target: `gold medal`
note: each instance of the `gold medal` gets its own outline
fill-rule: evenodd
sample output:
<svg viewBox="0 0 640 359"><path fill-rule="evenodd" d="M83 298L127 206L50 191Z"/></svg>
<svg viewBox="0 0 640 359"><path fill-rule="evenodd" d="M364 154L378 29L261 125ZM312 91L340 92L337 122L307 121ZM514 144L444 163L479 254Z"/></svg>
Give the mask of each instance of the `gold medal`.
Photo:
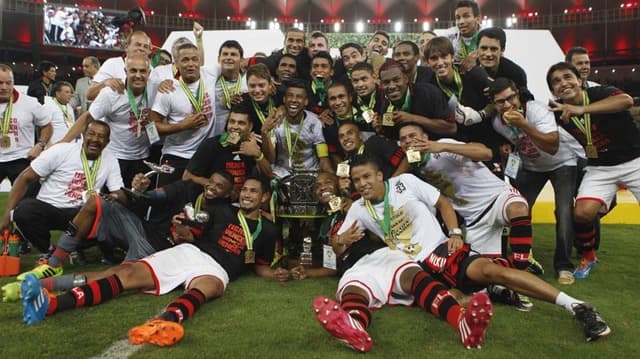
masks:
<svg viewBox="0 0 640 359"><path fill-rule="evenodd" d="M252 250L246 250L244 254L245 262L245 264L251 264L255 263L255 252Z"/></svg>
<svg viewBox="0 0 640 359"><path fill-rule="evenodd" d="M11 141L9 136L8 135L4 135L0 137L0 147L3 148L9 148L11 145Z"/></svg>
<svg viewBox="0 0 640 359"><path fill-rule="evenodd" d="M597 159L598 157L598 152L596 146L592 144L588 144L585 148L585 152L588 158L593 159Z"/></svg>
<svg viewBox="0 0 640 359"><path fill-rule="evenodd" d="M240 134L236 132L233 132L229 133L226 141L231 144L237 144L240 140Z"/></svg>
<svg viewBox="0 0 640 359"><path fill-rule="evenodd" d="M409 148L406 153L407 157L409 163L418 163L422 160L420 152L412 148Z"/></svg>
<svg viewBox="0 0 640 359"><path fill-rule="evenodd" d="M382 125L384 126L391 127L395 126L395 124L393 120L393 113L389 112L383 114Z"/></svg>
<svg viewBox="0 0 640 359"><path fill-rule="evenodd" d="M396 248L396 246L394 242L392 237L390 236L386 236L384 241L390 249L395 250Z"/></svg>
<svg viewBox="0 0 640 359"><path fill-rule="evenodd" d="M369 109L363 112L362 115L363 118L366 123L370 123L372 122L375 115L375 113L374 111Z"/></svg>
<svg viewBox="0 0 640 359"><path fill-rule="evenodd" d="M331 195L329 202L330 211L329 215L330 214L340 211L342 207L342 201L341 197L333 195Z"/></svg>
<svg viewBox="0 0 640 359"><path fill-rule="evenodd" d="M350 175L350 164L349 166L348 162L342 162L337 165L337 169L336 174L338 177L349 177Z"/></svg>

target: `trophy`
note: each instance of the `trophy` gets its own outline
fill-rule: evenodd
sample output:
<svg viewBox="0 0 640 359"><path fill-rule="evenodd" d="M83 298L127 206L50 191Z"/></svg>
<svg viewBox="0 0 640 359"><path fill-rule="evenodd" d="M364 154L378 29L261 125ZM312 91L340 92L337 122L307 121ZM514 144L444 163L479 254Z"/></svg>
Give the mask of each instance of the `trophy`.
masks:
<svg viewBox="0 0 640 359"><path fill-rule="evenodd" d="M167 164L164 164L160 165L149 161L143 160L144 164L152 170L144 174L145 177L149 177L157 173L172 174L175 170L175 168Z"/></svg>
<svg viewBox="0 0 640 359"><path fill-rule="evenodd" d="M302 247L302 251L300 255L300 263L302 266L309 267L312 265L312 241L311 237L305 237L303 238Z"/></svg>

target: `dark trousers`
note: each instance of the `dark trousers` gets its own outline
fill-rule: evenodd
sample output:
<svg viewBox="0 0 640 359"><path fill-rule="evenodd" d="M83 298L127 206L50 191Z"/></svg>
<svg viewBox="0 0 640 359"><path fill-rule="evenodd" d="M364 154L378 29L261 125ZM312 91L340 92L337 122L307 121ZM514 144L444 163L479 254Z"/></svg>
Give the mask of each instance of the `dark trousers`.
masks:
<svg viewBox="0 0 640 359"><path fill-rule="evenodd" d="M167 174L163 173L158 175L157 186L158 188L171 183L181 180L185 169L186 169L189 159L184 158L168 154L162 156L160 163L163 164L167 164L175 169L172 174Z"/></svg>
<svg viewBox="0 0 640 359"><path fill-rule="evenodd" d="M4 180L4 178L8 178L13 186L15 181L18 176L23 170L29 166L30 162L26 159L18 159L13 161L5 162L0 162L0 181ZM30 184L24 196L25 198L30 197L35 197L40 187L40 183L37 181L31 184Z"/></svg>
<svg viewBox="0 0 640 359"><path fill-rule="evenodd" d="M144 164L142 159L134 160L130 160L118 159L121 174L123 181L125 187L131 188L133 178L136 174L141 173L145 173L151 170Z"/></svg>
<svg viewBox="0 0 640 359"><path fill-rule="evenodd" d="M80 207L66 208L57 208L47 203L34 198L25 198L18 204L13 213L13 220L24 239L29 240L41 253L46 253L51 245L50 230L59 230L63 231L67 229L69 224L78 212Z"/></svg>

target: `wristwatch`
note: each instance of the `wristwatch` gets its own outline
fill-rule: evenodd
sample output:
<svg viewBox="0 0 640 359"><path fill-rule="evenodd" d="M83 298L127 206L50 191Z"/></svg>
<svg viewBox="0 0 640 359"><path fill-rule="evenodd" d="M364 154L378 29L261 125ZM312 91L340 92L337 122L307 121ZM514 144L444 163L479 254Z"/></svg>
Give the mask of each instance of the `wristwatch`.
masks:
<svg viewBox="0 0 640 359"><path fill-rule="evenodd" d="M450 236L448 237L454 236L458 236L462 237L462 230L459 228L452 228L454 229L450 229L448 235Z"/></svg>

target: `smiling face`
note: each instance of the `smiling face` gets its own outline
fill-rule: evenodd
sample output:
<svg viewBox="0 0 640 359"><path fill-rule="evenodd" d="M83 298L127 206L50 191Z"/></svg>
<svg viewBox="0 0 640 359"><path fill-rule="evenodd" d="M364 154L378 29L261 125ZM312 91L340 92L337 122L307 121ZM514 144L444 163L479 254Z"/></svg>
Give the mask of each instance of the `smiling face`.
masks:
<svg viewBox="0 0 640 359"><path fill-rule="evenodd" d="M232 194L233 184L228 179L218 173L214 173L209 179L208 183L204 186L204 190L203 194L205 199L209 200L217 198L227 198Z"/></svg>
<svg viewBox="0 0 640 359"><path fill-rule="evenodd" d="M297 65L296 61L292 58L287 56L288 57L282 57L276 69L276 77L280 82L289 80L292 78L296 77L297 71Z"/></svg>
<svg viewBox="0 0 640 359"><path fill-rule="evenodd" d="M70 102L70 101L73 96L74 92L72 87L67 85L62 85L55 94L56 99L61 105L65 105Z"/></svg>
<svg viewBox="0 0 640 359"><path fill-rule="evenodd" d="M359 165L351 168L351 172L352 182L359 193L365 200L376 201L380 200L384 198L385 188L383 177L383 173L372 164L366 163L368 164Z"/></svg>
<svg viewBox="0 0 640 359"><path fill-rule="evenodd" d="M587 80L591 72L590 61L588 54L574 54L571 59L571 64L577 69L580 74L580 77L583 82Z"/></svg>
<svg viewBox="0 0 640 359"><path fill-rule="evenodd" d="M268 80L261 77L255 76L249 76L247 80L248 90L249 95L252 99L258 103L265 103L269 99L270 93L271 80Z"/></svg>
<svg viewBox="0 0 640 359"><path fill-rule="evenodd" d="M234 47L222 47L219 54L218 61L221 66L222 72L238 72L240 68L241 59L240 50Z"/></svg>
<svg viewBox="0 0 640 359"><path fill-rule="evenodd" d="M365 70L357 70L352 72L351 77L352 86L353 86L358 96L363 97L367 96L375 91L376 85L375 83L376 77L373 73Z"/></svg>
<svg viewBox="0 0 640 359"><path fill-rule="evenodd" d="M178 61L177 65L179 72L181 76L185 82L190 83L197 81L200 77L200 57L196 48L190 48L181 49L178 54Z"/></svg>
<svg viewBox="0 0 640 359"><path fill-rule="evenodd" d="M127 64L125 70L127 78L127 84L134 92L141 93L146 87L147 81L150 75L149 62L143 57L139 56L135 56L127 60Z"/></svg>
<svg viewBox="0 0 640 359"><path fill-rule="evenodd" d="M358 51L358 49L351 47L343 49L341 56L344 66L347 71L351 71L352 68L358 63L366 61L365 56Z"/></svg>
<svg viewBox="0 0 640 359"><path fill-rule="evenodd" d="M460 7L455 10L455 18L456 24L462 36L467 37L473 36L474 32L478 30L481 21L479 16L474 16L472 7Z"/></svg>
<svg viewBox="0 0 640 359"><path fill-rule="evenodd" d="M293 87L289 87L286 91L283 101L288 118L294 118L301 114L306 106L308 102L306 90L303 88Z"/></svg>
<svg viewBox="0 0 640 359"><path fill-rule="evenodd" d="M338 131L338 139L342 149L346 153L350 153L359 149L362 143L362 140L360 136L360 131L356 124L351 123L341 125Z"/></svg>
<svg viewBox="0 0 640 359"><path fill-rule="evenodd" d="M325 79L330 79L333 75L333 68L329 60L325 58L317 57L312 60L310 74L313 79L320 78Z"/></svg>
<svg viewBox="0 0 640 359"><path fill-rule="evenodd" d="M130 38L129 42L125 49L127 57L130 57L136 55L142 55L148 57L151 51L151 41L149 37L142 33L134 33Z"/></svg>
<svg viewBox="0 0 640 359"><path fill-rule="evenodd" d="M261 207L263 202L266 201L268 193L263 192L260 182L254 179L247 179L243 185L240 191L239 201L240 207L244 212L251 212L257 210Z"/></svg>
<svg viewBox="0 0 640 359"><path fill-rule="evenodd" d="M235 112L230 112L227 121L227 132L232 133L238 133L241 139L247 139L252 129L252 123L249 118L249 115L247 114Z"/></svg>
<svg viewBox="0 0 640 359"><path fill-rule="evenodd" d="M442 53L434 53L432 52L427 60L428 66L432 68L438 78L442 80L445 79L449 79L453 74L453 56L450 54L443 55Z"/></svg>
<svg viewBox="0 0 640 359"><path fill-rule="evenodd" d="M50 82L55 82L55 81L57 70L55 66L53 66L48 69L48 70L42 72L43 76L43 78L45 78Z"/></svg>
<svg viewBox="0 0 640 359"><path fill-rule="evenodd" d="M302 32L294 31L290 31L286 33L285 43L285 47L288 53L294 56L299 55L303 51L305 44L305 34Z"/></svg>
<svg viewBox="0 0 640 359"><path fill-rule="evenodd" d="M377 55L386 56L388 52L389 44L388 38L381 34L376 34L369 42L367 45L368 54L373 55Z"/></svg>
<svg viewBox="0 0 640 359"><path fill-rule="evenodd" d="M329 174L325 172L321 172L316 178L315 191L316 196L321 204L325 205L328 204L330 199L332 195L336 195L338 186L337 179L334 175Z"/></svg>
<svg viewBox="0 0 640 359"><path fill-rule="evenodd" d="M83 146L87 159L94 160L100 155L109 142L110 130L107 125L95 122L90 122L83 134Z"/></svg>
<svg viewBox="0 0 640 359"><path fill-rule="evenodd" d="M319 37L313 37L310 39L309 46L309 56L312 57L316 55L318 53L322 51L329 51L328 46L326 40L321 36L317 36Z"/></svg>
<svg viewBox="0 0 640 359"><path fill-rule="evenodd" d="M499 40L483 36L480 40L478 46L478 52L480 64L486 69L496 69L500 63L500 59L504 53Z"/></svg>
<svg viewBox="0 0 640 359"><path fill-rule="evenodd" d="M582 100L582 81L576 76L574 72L568 69L560 69L553 72L550 77L551 88L554 95L567 103L574 104L579 104Z"/></svg>
<svg viewBox="0 0 640 359"><path fill-rule="evenodd" d="M341 118L347 117L351 115L352 109L352 100L350 94L344 86L333 86L328 89L327 94L328 104L329 108L333 111L335 115Z"/></svg>
<svg viewBox="0 0 640 359"><path fill-rule="evenodd" d="M416 125L406 125L401 127L399 131L399 140L400 146L405 152L415 145L418 139L428 139L427 135L422 128Z"/></svg>
<svg viewBox="0 0 640 359"><path fill-rule="evenodd" d="M397 104L403 100L405 93L408 87L408 78L401 68L396 66L394 66L380 72L380 78L383 89L386 96L389 100Z"/></svg>

